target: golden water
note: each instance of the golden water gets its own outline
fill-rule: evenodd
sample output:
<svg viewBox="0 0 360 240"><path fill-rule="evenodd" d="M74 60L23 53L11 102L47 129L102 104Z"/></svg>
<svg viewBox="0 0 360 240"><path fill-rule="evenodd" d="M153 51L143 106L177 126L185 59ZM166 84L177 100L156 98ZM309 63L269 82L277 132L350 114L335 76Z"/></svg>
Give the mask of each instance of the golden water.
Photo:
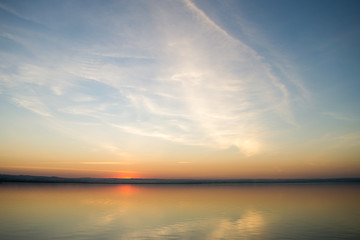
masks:
<svg viewBox="0 0 360 240"><path fill-rule="evenodd" d="M0 184L0 240L21 239L47 240L52 239L194 239L360 239L360 184L248 184L226 185L102 185L70 184Z"/></svg>

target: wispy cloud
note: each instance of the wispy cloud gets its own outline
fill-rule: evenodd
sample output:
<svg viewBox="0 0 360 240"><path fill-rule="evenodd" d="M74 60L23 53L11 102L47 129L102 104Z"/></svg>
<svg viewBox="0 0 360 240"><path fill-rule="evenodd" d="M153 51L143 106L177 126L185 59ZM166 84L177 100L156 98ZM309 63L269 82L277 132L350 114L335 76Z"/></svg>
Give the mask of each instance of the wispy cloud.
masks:
<svg viewBox="0 0 360 240"><path fill-rule="evenodd" d="M68 16L68 20L92 30L70 34L69 26L62 25L41 13L31 16L37 23L42 24L53 31L54 35L47 34L39 30L9 27L9 32L22 42L36 57L32 62L19 57L14 63L16 70L1 71L2 76L7 79L5 91L16 104L45 117L53 116L57 121L56 126L67 125L69 120L87 124L90 118L106 128L141 137L151 137L181 144L223 149L236 147L246 156L251 156L261 152L266 145L264 141L264 134L269 132L266 122L268 118L274 118L285 123L296 122L291 117L290 97L292 93L284 82L272 70L272 65L266 61L253 49L221 27L193 2L189 0L169 2L163 5L142 1L144 12L134 2L127 7L138 10L131 14L124 12L121 1L112 6L124 14L105 14L104 9L99 9L96 22L90 12L79 3L74 4L82 10L76 16L66 12L61 13ZM20 89L27 87L42 97L26 97ZM24 37L28 31L35 32L37 41ZM25 12L16 14L25 19L31 19ZM114 139L105 137L102 141L111 142L116 146ZM71 134L72 125L62 127ZM133 22L137 27L130 28L127 22ZM88 134L96 134L96 130L90 129ZM95 37L91 32L100 32Z"/></svg>
<svg viewBox="0 0 360 240"><path fill-rule="evenodd" d="M132 171L126 171L108 170L91 169L73 168L54 167L30 166L22 166L8 165L10 166L5 166L2 168L11 169L27 169L44 170L48 170L46 171L52 170L56 170L75 171L94 172L100 172L107 173L105 172L114 173L119 173L117 174L126 173L135 173Z"/></svg>
<svg viewBox="0 0 360 240"><path fill-rule="evenodd" d="M127 165L132 163L126 162L109 162L105 161L103 162L81 162L82 164L93 165Z"/></svg>
<svg viewBox="0 0 360 240"><path fill-rule="evenodd" d="M237 42L239 41L228 34L230 33L223 29L219 26L213 21L200 9L190 0L184 0L184 2L188 9L194 13L201 22L205 25L210 27L214 30L225 36L230 40Z"/></svg>
<svg viewBox="0 0 360 240"><path fill-rule="evenodd" d="M322 112L322 114L330 117L337 120L348 122L353 122L356 120L352 118L351 118L340 113L332 112Z"/></svg>
<svg viewBox="0 0 360 240"><path fill-rule="evenodd" d="M11 100L20 106L35 113L45 117L52 117L52 115L48 110L46 106L40 99L35 97L22 96L17 98L15 97Z"/></svg>

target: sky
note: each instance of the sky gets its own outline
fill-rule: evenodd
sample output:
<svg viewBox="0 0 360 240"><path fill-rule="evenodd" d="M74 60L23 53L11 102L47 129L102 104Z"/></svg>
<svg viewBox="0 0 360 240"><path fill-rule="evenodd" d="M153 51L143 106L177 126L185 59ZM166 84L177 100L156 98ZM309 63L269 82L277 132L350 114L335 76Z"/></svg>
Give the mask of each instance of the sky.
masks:
<svg viewBox="0 0 360 240"><path fill-rule="evenodd" d="M58 1L36 0L32 1L0 0L0 174L20 174L71 177L172 178L303 178L360 177L360 28L359 1L316 1L256 0L252 1L218 0L120 0Z"/></svg>

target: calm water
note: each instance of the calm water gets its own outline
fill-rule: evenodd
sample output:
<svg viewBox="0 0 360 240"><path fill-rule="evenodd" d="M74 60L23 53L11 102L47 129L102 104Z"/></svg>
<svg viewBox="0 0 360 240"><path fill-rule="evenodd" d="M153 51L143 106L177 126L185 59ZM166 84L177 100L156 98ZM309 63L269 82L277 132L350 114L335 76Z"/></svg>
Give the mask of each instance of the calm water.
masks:
<svg viewBox="0 0 360 240"><path fill-rule="evenodd" d="M360 184L282 184L226 185L97 185L55 184L0 184L0 239L32 239L36 240L65 239L231 239L360 239Z"/></svg>

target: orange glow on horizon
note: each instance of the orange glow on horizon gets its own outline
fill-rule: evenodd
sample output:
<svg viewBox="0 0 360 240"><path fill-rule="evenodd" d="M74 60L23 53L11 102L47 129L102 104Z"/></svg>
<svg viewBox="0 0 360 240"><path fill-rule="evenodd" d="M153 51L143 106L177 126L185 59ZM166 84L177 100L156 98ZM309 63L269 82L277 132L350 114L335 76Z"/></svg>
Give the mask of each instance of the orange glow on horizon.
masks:
<svg viewBox="0 0 360 240"><path fill-rule="evenodd" d="M329 178L352 177L359 177L358 169L360 165L357 161L349 162L345 165L334 161L330 164L322 164L318 159L319 164L310 164L305 161L303 162L289 163L285 158L276 160L276 162L259 158L254 162L236 161L232 159L227 159L220 162L210 159L206 162L201 160L195 160L190 164L183 164L163 162L138 162L126 167L115 165L100 165L100 164L85 166L71 162L58 164L54 163L45 163L41 166L39 162L33 165L29 164L17 164L11 163L0 165L1 174L25 175L40 176L51 176L71 178L87 177L94 178L140 179L219 179L266 178L264 179L281 178L287 179L296 178Z"/></svg>
<svg viewBox="0 0 360 240"><path fill-rule="evenodd" d="M142 177L138 174L134 173L120 173L122 174L118 174L114 176L108 177L109 178L127 179L131 179L144 178Z"/></svg>

